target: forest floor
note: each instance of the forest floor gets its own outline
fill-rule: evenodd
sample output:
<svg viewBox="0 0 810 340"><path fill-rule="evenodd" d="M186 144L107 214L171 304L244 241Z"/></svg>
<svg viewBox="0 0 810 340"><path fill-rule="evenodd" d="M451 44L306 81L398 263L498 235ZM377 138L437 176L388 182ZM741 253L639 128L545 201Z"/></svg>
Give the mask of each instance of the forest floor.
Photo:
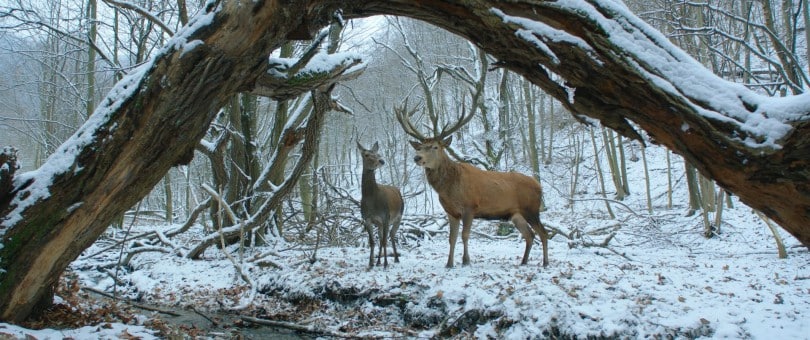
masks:
<svg viewBox="0 0 810 340"><path fill-rule="evenodd" d="M475 221L476 232L470 242L471 266L460 266L462 247L458 242L455 268L445 268L448 250L446 229L440 216L422 237L400 237L400 263L367 269L368 251L359 232L357 246L306 248L285 242L240 251L235 246L223 251L212 246L200 260L190 260L175 253L146 252L135 255L128 266L117 268L108 265L119 261L120 251L105 250L123 237L122 231L110 231L71 266L60 291L61 300L52 320L21 327L0 323L0 337L70 338L218 338L309 337L432 338L436 337L485 338L645 338L652 337L701 338L806 339L810 331L810 252L785 234L788 258L778 259L772 233L750 209L740 204L724 213L723 228L710 239L703 238L702 218L674 210L651 217L628 211L618 212L616 220L598 216L579 216L561 211L542 213L543 222L560 232L549 242L550 265L542 268L542 247L536 241L528 265L519 266L524 244L517 233L496 237L497 224ZM183 239L172 240L179 250L197 241L201 234L188 233ZM155 225L134 226L133 234L156 229ZM143 310L136 305L158 307L166 312ZM116 296L117 301L101 297L97 292Z"/></svg>

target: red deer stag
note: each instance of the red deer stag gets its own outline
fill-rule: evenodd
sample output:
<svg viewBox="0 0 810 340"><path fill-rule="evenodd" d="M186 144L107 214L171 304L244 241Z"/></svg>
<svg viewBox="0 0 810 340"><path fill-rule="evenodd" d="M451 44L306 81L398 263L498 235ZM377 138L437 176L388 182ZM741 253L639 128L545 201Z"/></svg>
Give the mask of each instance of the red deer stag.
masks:
<svg viewBox="0 0 810 340"><path fill-rule="evenodd" d="M399 227L404 207L402 196L398 188L392 186L377 184L374 171L385 163L378 152L380 146L376 141L371 149L365 149L358 141L357 146L361 154L363 165L363 169L361 185L361 213L364 226L368 234L370 251L369 268L374 266L374 225L378 230L380 241L377 265L380 266L380 257L383 258L384 268L388 266L387 242L389 237L393 248L394 262L399 262L398 253L396 247L396 233Z"/></svg>
<svg viewBox="0 0 810 340"><path fill-rule="evenodd" d="M488 171L479 169L470 164L457 162L450 159L445 150L451 143L452 139L450 135L472 119L473 114L466 115L463 109L461 115L452 127L445 126L439 131L437 117L431 116L435 137L429 138L419 133L409 119L417 109L407 112L406 107L395 108L396 117L406 133L419 141L410 141L416 152L414 160L419 166L424 167L428 182L438 194L440 203L448 216L450 228L449 242L450 246L449 257L446 266L449 268L454 266L454 249L458 234L459 222L463 223L462 235L463 249L462 265L469 265L468 241L471 229L471 223L474 218L496 220L511 221L521 233L525 241L525 250L521 264L527 264L535 233L539 234L543 248L543 266L548 266L548 235L539 218L542 195L542 188L538 181L521 173Z"/></svg>

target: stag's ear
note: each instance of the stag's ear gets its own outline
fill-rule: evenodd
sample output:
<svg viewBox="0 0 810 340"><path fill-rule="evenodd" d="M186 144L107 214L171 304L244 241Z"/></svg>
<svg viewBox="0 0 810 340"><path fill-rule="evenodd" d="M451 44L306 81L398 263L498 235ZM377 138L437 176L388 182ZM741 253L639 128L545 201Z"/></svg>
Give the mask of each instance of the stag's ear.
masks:
<svg viewBox="0 0 810 340"><path fill-rule="evenodd" d="M414 149L419 150L421 143L416 141L409 141L411 145Z"/></svg>
<svg viewBox="0 0 810 340"><path fill-rule="evenodd" d="M378 142L375 142L371 150L371 151L376 153L376 151L377 153L379 149L379 145Z"/></svg>
<svg viewBox="0 0 810 340"><path fill-rule="evenodd" d="M452 136L449 136L440 143L445 147L449 147L452 141Z"/></svg>

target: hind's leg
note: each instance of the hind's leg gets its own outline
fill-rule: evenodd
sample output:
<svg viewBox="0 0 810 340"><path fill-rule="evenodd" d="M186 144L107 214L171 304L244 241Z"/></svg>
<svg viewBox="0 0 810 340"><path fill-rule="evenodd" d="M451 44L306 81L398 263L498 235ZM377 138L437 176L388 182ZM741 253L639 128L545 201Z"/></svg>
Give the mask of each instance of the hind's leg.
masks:
<svg viewBox="0 0 810 340"><path fill-rule="evenodd" d="M397 232L401 222L401 218L396 218L393 223L391 229L389 233L389 236L393 251L394 259L394 263L399 263L399 255L398 253L396 244Z"/></svg>
<svg viewBox="0 0 810 340"><path fill-rule="evenodd" d="M380 233L379 238L380 236L380 242L379 253L377 261L377 266L380 266L380 258L382 258L383 265L386 269L388 264L387 259L387 243L388 237L389 227L387 223L383 223L379 229Z"/></svg>
<svg viewBox="0 0 810 340"><path fill-rule="evenodd" d="M364 220L363 225L366 230L368 234L368 241L370 249L369 262L368 267L371 268L374 266L374 246L375 248L374 239L374 230L373 232L374 227L373 226L370 222L365 221Z"/></svg>

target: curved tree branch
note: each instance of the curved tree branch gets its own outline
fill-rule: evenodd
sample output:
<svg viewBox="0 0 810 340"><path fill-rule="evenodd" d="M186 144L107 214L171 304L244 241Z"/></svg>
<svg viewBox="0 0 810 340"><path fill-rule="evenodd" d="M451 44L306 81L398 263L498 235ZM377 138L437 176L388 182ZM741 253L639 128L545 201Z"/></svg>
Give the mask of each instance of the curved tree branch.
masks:
<svg viewBox="0 0 810 340"><path fill-rule="evenodd" d="M603 0L557 2L553 1L445 1L440 5L403 1L366 2L344 9L344 17L384 14L408 16L437 25L473 41L498 60L497 64L521 75L556 98L577 117L590 117L628 137L645 141L639 130L645 130L651 142L664 144L750 206L765 213L804 244L810 247L810 170L810 114L810 95L781 98L765 97L737 84L727 82L714 75L619 3Z"/></svg>
<svg viewBox="0 0 810 340"><path fill-rule="evenodd" d="M132 10L146 18L148 20L154 23L163 29L166 35L171 36L175 34L173 30L166 24L146 9L135 4L127 2L112 0L101 0L110 5L126 9Z"/></svg>

